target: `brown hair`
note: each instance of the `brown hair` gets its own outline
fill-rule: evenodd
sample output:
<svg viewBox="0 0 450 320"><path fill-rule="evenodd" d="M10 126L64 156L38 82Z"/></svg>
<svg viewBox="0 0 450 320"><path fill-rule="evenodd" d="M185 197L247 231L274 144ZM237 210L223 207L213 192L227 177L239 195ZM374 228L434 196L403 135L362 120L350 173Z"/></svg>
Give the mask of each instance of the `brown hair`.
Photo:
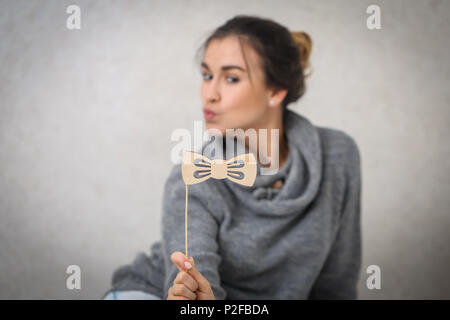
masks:
<svg viewBox="0 0 450 320"><path fill-rule="evenodd" d="M253 16L239 15L227 21L216 29L204 42L200 47L197 53L203 56L204 52L211 41L215 39L222 39L229 36L237 36L240 42L244 41L252 47L260 56L265 77L265 82L268 87L287 89L287 94L282 104L285 109L289 103L297 101L305 93L305 78L311 75L311 69L309 59L312 47L312 41L310 36L305 32L291 32L287 28L272 20ZM243 51L244 58L247 64L244 53Z"/></svg>

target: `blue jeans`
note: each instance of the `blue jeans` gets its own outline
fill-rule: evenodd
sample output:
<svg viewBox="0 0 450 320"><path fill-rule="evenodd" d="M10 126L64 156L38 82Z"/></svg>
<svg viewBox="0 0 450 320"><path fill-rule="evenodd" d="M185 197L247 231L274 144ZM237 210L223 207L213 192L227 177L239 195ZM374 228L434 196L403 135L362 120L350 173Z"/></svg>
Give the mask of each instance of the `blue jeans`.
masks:
<svg viewBox="0 0 450 320"><path fill-rule="evenodd" d="M112 291L107 294L104 298L104 300L162 300L161 298L153 294L142 291L136 290L129 290L125 291Z"/></svg>

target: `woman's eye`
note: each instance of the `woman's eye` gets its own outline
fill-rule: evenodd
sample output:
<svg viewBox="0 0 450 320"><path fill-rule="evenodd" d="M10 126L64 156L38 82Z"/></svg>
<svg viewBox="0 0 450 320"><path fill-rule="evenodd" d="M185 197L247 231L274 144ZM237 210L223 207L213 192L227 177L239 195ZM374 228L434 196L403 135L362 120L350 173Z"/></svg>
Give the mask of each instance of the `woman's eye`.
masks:
<svg viewBox="0 0 450 320"><path fill-rule="evenodd" d="M235 83L239 81L239 79L235 77L230 77L232 76L228 77L227 76L227 81L230 83Z"/></svg>
<svg viewBox="0 0 450 320"><path fill-rule="evenodd" d="M231 83L235 83L239 81L239 79L235 77L229 76L230 77L226 77L227 82ZM212 78L212 76L208 74L204 73L203 72L202 77L205 80L211 80Z"/></svg>
<svg viewBox="0 0 450 320"><path fill-rule="evenodd" d="M210 80L211 78L211 76L207 74L202 74L203 79L206 80Z"/></svg>

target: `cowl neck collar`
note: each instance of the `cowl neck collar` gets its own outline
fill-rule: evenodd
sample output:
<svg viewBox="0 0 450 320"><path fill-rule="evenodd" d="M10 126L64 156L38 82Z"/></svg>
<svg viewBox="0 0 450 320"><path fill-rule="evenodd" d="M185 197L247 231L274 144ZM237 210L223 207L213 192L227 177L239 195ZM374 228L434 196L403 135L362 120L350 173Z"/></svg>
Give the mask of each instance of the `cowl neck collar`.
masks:
<svg viewBox="0 0 450 320"><path fill-rule="evenodd" d="M261 175L262 165L257 163L257 175L253 186L243 186L226 179L217 181L224 181L241 203L257 214L275 216L301 213L315 198L319 190L322 174L322 157L319 134L316 127L306 118L290 110L286 110L284 114L284 129L289 149L287 159L278 171L270 175ZM202 153L209 158L220 158L225 159L226 154L226 148L231 146L237 151L236 155L248 152L247 148L235 139L223 137L221 143L223 148L221 150L216 144L216 140L209 141L202 147ZM279 179L283 179L283 186L278 189L271 187L273 183ZM212 155L210 150L214 150Z"/></svg>

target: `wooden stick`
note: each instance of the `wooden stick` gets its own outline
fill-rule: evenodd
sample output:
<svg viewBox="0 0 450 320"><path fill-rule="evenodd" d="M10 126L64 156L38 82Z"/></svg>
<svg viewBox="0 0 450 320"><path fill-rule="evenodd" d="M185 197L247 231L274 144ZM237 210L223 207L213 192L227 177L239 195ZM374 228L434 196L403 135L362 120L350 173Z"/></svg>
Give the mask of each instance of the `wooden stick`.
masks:
<svg viewBox="0 0 450 320"><path fill-rule="evenodd" d="M186 191L185 208L185 244L186 258L188 258L188 253L187 236L187 224L188 214L187 216L188 208L188 186L186 183Z"/></svg>

